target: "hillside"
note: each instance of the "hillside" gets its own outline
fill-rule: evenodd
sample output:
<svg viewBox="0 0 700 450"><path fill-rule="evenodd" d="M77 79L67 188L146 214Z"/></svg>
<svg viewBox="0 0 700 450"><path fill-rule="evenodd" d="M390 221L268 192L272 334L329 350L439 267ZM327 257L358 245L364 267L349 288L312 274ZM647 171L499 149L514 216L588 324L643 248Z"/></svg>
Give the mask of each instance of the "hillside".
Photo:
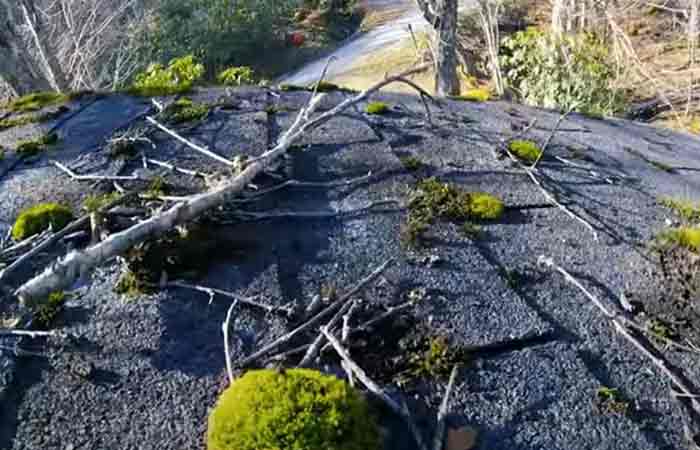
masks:
<svg viewBox="0 0 700 450"><path fill-rule="evenodd" d="M617 119L595 119L572 113L562 120L559 113L498 101L481 103L446 100L431 108L431 124L419 96L377 93L370 99L388 104L387 114L367 114L365 101L304 136L278 164L254 180L255 187L212 212L188 227L195 245L154 244L141 248L142 268L169 272L168 280L221 290L268 305L304 311L315 296L337 299L386 261L394 263L359 295L355 326L393 306L410 304L371 332L362 329L348 344L354 357L386 390L407 399L420 429L429 437L453 362L462 364L452 397L449 427L470 426L479 433L475 449L503 450L566 449L688 449L683 437L686 412L670 393L669 381L612 324L574 284L537 261L548 256L611 309L618 310L621 296L634 305L634 320L657 327L647 342L698 387L700 360L696 352L671 346L668 339L689 347L700 344L700 299L696 290L684 298L677 290L700 272L696 254L675 249L661 266L652 245L658 234L682 221L674 210L660 204L661 198L700 199L700 141L690 135ZM232 301L227 297L173 286L115 293L125 262L113 259L74 286L50 327L70 336L31 339L0 335L0 449L201 449L209 411L227 381L221 328ZM144 118L158 114L149 99L118 94L75 98L50 121L0 130L4 155L0 167L0 236L5 236L21 210L41 202L59 202L79 214L87 196L114 191L112 180L76 180L51 162L55 161L82 175L140 178L118 181L123 189L149 194L108 213L105 229L115 233L231 176L231 169L151 126ZM288 129L311 94L263 88L201 88L188 97L196 104L211 105L203 119L167 125L184 137L226 159L261 156ZM506 209L499 219L470 224L437 218L414 246L407 237L407 221L417 186L430 177L469 192L486 192L503 200ZM297 326L301 319L238 304L230 323L233 364ZM9 276L0 299L2 323L22 327L27 310L9 293L68 250L87 246L90 238L86 232L65 238ZM528 139L546 147L535 174L566 210L554 206L521 168L502 149L512 139ZM414 448L403 422L380 408L387 449ZM16 154L19 142L56 132L59 141L29 158ZM444 346L442 358L415 369L425 343ZM122 155L109 141L126 133L143 138ZM326 94L318 111L327 111L353 94L337 91ZM321 359L320 370L344 375L330 351ZM149 160L156 160L206 177L177 173ZM294 366L301 356L292 354L272 366ZM280 351L294 349L316 335L315 330ZM289 179L298 183L264 194Z"/></svg>

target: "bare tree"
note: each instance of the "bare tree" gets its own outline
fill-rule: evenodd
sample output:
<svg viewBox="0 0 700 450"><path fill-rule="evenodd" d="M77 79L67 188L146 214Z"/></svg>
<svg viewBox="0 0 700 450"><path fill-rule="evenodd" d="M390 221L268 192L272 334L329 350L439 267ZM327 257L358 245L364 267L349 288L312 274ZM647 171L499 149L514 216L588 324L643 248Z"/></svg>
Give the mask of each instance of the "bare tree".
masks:
<svg viewBox="0 0 700 450"><path fill-rule="evenodd" d="M458 0L415 0L424 17L431 25L436 32L435 58L435 89L437 95L443 96L460 94L460 87L457 72L457 24Z"/></svg>

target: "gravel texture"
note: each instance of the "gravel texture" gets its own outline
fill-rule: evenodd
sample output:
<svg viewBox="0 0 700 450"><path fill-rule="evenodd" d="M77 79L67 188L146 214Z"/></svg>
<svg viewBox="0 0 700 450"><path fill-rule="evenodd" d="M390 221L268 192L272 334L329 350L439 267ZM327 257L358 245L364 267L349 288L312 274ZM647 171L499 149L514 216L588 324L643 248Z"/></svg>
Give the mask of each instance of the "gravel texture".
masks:
<svg viewBox="0 0 700 450"><path fill-rule="evenodd" d="M478 449L683 449L680 412L658 372L617 334L582 294L558 276L536 268L539 255L550 255L605 301L614 302L621 292L649 285L653 263L646 245L673 215L657 203L658 195L700 196L700 142L696 138L626 121L592 119L574 114L563 123L538 168L548 185L573 211L590 221L600 233L597 242L586 228L546 202L540 191L506 159L494 156L498 143L533 118L539 119L528 138L545 141L559 114L501 102L475 103L447 102L428 125L419 99L389 94L376 96L393 107L387 116L368 116L360 106L307 135L275 169L275 175L306 181L335 181L375 173L370 182L339 188L288 188L244 208L253 211L338 212L335 218L316 219L285 218L230 225L220 233L246 250L211 262L200 284L249 295L279 306L293 301L304 305L325 286L343 291L390 257L398 259L380 284L366 291L365 302L393 303L419 287L427 294L414 313L461 345L479 345L538 335L539 339L476 360L459 375L450 422L467 424L480 430ZM75 290L55 326L78 337L70 341L22 342L19 346L45 355L16 358L6 350L14 341L0 339L0 449L202 449L207 414L222 386L224 366L221 326L230 302L188 290L172 289L130 299L112 292L120 269L113 263L96 271L90 282ZM30 164L20 165L0 179L0 224L7 228L21 208L41 200L63 201L77 207L87 194L105 187L71 180L47 162L54 157L84 173L161 175L181 193L202 190L202 182L154 168L142 169L139 160L127 163L111 160L102 145L114 132L129 125L149 108L143 100L111 95L92 104L60 125L61 146ZM308 93L273 93L257 89L209 89L192 96L196 101L223 101L227 106L214 108L203 124L181 128L185 136L225 157L260 155L288 127ZM407 249L398 236L407 211L399 204L357 214L341 214L378 200L404 200L419 176L433 175L469 190L490 192L503 198L508 208L503 219L483 226L483 239L471 240L460 233L457 225L441 223L430 230L430 247L422 253ZM286 319L240 307L232 320L234 359L241 358L284 333L290 326ZM227 169L158 132L154 134L155 149L145 147L149 157L227 177ZM634 412L626 416L602 413L594 403L598 387L618 388ZM665 354L693 380L700 379L699 359L668 349ZM445 387L436 382L424 395L429 409L416 414L427 429ZM427 165L417 173L406 172L400 159L411 154ZM0 133L0 141L12 143L16 136L39 131L10 130ZM328 109L351 94L332 93L321 107ZM6 314L18 311L9 296L4 297L1 311ZM410 448L395 433L386 448ZM587 166L587 170L563 164L556 155ZM614 180L612 185L591 174L589 168ZM420 261L428 254L437 262L428 266ZM275 180L265 175L259 183L270 186ZM670 172L648 161L657 161L673 168Z"/></svg>

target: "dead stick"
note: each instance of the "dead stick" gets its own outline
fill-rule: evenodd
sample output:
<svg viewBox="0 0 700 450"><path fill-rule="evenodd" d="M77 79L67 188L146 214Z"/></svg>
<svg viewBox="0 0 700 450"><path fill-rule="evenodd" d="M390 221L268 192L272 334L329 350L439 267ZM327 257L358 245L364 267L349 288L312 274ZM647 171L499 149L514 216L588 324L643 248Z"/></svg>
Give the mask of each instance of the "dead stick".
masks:
<svg viewBox="0 0 700 450"><path fill-rule="evenodd" d="M332 329L342 318L349 310L354 302L349 299L361 290L370 282L383 273L393 262L393 260L389 260L376 269L372 274L364 279L354 288L333 304L336 305L341 305L335 314L326 325L327 329ZM316 357L324 341L323 333L319 333L298 365L298 367L306 367Z"/></svg>
<svg viewBox="0 0 700 450"><path fill-rule="evenodd" d="M433 450L442 450L444 440L445 420L448 410L451 393L457 376L459 365L456 364L452 369L447 388L437 415L437 424L436 431L433 442Z"/></svg>
<svg viewBox="0 0 700 450"><path fill-rule="evenodd" d="M373 280L381 274L394 260L390 259L377 268L369 275L362 280L352 289L340 299L325 308L310 319L293 330L260 349L238 363L238 366L245 367L257 359L284 344L305 331L316 326L327 317L331 315L343 305L348 303L349 299L353 296L365 285Z"/></svg>
<svg viewBox="0 0 700 450"><path fill-rule="evenodd" d="M575 278L567 271L554 263L553 259L541 256L538 262L542 265L555 270L564 276L565 280L577 287L613 324L616 330L655 365L676 385L682 394L689 396L692 405L696 412L700 415L700 403L697 399L693 398L696 394L692 393L692 388L669 368L667 362L653 354L639 339L631 335L627 328L623 324L625 318L618 313L612 312L596 297L591 293Z"/></svg>
<svg viewBox="0 0 700 450"><path fill-rule="evenodd" d="M210 297L210 304L216 294L218 295L235 300L242 304L261 309L268 313L281 312L288 316L291 314L290 308L267 305L258 302L249 297L241 296L224 290L198 285L193 285L177 281L164 283L163 287L173 287L194 290L208 294Z"/></svg>
<svg viewBox="0 0 700 450"><path fill-rule="evenodd" d="M73 179L77 181L129 181L142 180L141 178L132 175L128 176L112 176L90 175L79 175L74 172L66 166L56 161L51 160L51 163L58 168L67 174Z"/></svg>
<svg viewBox="0 0 700 450"><path fill-rule="evenodd" d="M187 146L196 151L220 162L228 166L232 166L233 162L215 153L204 147L198 145L192 142L160 123L152 117L148 116L146 120L164 132Z"/></svg>
<svg viewBox="0 0 700 450"><path fill-rule="evenodd" d="M374 382L358 364L353 361L348 352L344 349L342 345L333 335L327 327L322 327L320 331L347 365L352 372L367 388L371 392L378 398L382 400L392 411L404 419L407 423L418 445L421 450L428 450L408 410L405 404L399 404L386 393L379 385Z"/></svg>
<svg viewBox="0 0 700 450"><path fill-rule="evenodd" d="M228 309L225 320L222 324L222 329L224 342L224 346L226 362L227 373L229 378L229 383L233 385L234 379L230 355L229 338L229 334L230 322L233 309L237 306L238 300L233 300L233 301Z"/></svg>

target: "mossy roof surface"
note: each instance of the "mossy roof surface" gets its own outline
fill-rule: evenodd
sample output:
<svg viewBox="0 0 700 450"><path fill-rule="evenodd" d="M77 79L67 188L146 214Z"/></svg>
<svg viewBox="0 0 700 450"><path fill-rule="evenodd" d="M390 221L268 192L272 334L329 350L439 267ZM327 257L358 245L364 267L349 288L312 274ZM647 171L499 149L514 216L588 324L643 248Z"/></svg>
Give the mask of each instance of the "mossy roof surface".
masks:
<svg viewBox="0 0 700 450"><path fill-rule="evenodd" d="M427 125L419 98L384 93L371 98L395 106L388 116L366 116L363 105L307 135L277 170L281 176L308 181L333 181L374 173L379 175L368 183L340 189L285 190L263 199L254 210L344 211L389 198L405 198L421 176L432 175L468 191L494 193L508 206L501 220L483 225L483 239L465 238L458 224L444 223L432 230L429 252L441 262L430 268L398 242L405 213L400 206L325 220L283 219L229 227L223 235L246 246L247 254L215 265L197 282L281 304L292 299L310 300L323 283L331 282L342 292L388 258L397 257L397 264L385 274L389 283L371 286L365 294L368 301L389 304L415 286L425 287L430 297L416 308L417 316L430 320L455 341L466 346L500 342L516 337L541 336L516 351L506 350L491 358L481 359L467 373L487 395L457 389L452 409L480 430L480 439L495 450L531 447L579 450L611 447L643 449L681 448L681 423L665 382L649 373L649 365L626 344L577 290L557 276L537 270L536 258L544 253L573 272L600 296L614 296L623 286L650 287L647 272L655 268L638 250L664 228L664 209L655 199L676 194L700 199L700 181L693 170L660 171L624 149L626 145L677 168L700 168L700 143L693 138L623 121L593 120L574 114L568 117L546 151L548 156L571 157L570 146L583 147L595 172L615 177L615 185L591 177L589 171L558 164L554 158L543 159L537 168L557 186L559 198L598 229L601 239L595 242L588 231L562 211L551 206L526 176L514 170L507 158L495 158L495 144L535 117L539 126L526 138L543 143L560 115L496 101L483 103L445 102L444 110L434 112L435 128ZM214 404L223 372L221 323L230 304L189 291L170 290L126 302L112 290L121 268L108 264L81 290L79 300L69 300L61 318L64 329L84 337L74 352L61 352L53 363L59 368L71 367L74 353L97 367L95 383L78 379L59 369L51 372L24 364L15 371L16 379L36 381L12 385L10 423L17 424L0 437L0 448L27 449L61 447L78 435L93 448L200 448L208 409ZM236 89L230 97L219 88L192 93L192 101L214 103L224 96L232 108L216 108L195 131L182 131L189 138L226 157L241 154L256 156L272 145L310 95L306 92L287 92L272 100L263 89ZM145 100L112 95L96 102L60 126L61 160L82 173L131 173L141 162L115 161L99 151L103 141L149 108ZM42 159L33 165L17 167L0 179L0 224L7 226L19 209L41 201L62 201L78 209L91 186L73 181ZM289 330L286 320L240 308L231 324L238 338L232 350L235 359ZM592 401L602 379L632 399L656 399L647 405L654 432L629 419L597 414ZM211 171L214 164L165 136L158 136L158 157L193 170ZM690 379L700 379L699 360L673 352L674 363L684 369ZM203 188L185 177L166 175L180 193ZM399 157L409 154L419 158L426 166L413 174L405 169ZM32 137L29 128L0 132L0 141ZM319 108L326 110L348 97L346 93L329 93ZM520 284L512 286L502 274L517 273ZM59 416L66 420L47 431L45 424ZM177 424L177 432L163 433L162 423ZM272 102L280 111L271 116L265 112ZM140 411L125 420L124 411ZM14 360L3 349L3 362Z"/></svg>

